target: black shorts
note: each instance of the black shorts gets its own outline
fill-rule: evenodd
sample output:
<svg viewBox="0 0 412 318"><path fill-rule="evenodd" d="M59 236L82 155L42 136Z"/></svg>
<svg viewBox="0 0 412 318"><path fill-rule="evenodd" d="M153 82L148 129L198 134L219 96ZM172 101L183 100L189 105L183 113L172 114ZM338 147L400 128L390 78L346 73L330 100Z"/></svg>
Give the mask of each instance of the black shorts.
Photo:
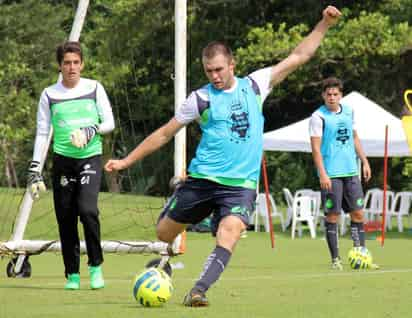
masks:
<svg viewBox="0 0 412 318"><path fill-rule="evenodd" d="M353 176L349 177L331 178L332 186L332 190L330 191L322 190L321 193L322 199L322 203L325 214L332 212L340 213L342 209L345 213L348 213L359 210L363 208L364 200L364 196L362 188L361 182L358 176Z"/></svg>
<svg viewBox="0 0 412 318"><path fill-rule="evenodd" d="M248 225L249 217L255 209L256 192L255 190L238 187L222 185L205 179L189 178L178 187L166 205L162 215L166 214L176 222L184 224L197 224L205 218L213 214L211 224L212 232L216 233L218 225L223 217L230 215L235 215L241 219L245 225Z"/></svg>

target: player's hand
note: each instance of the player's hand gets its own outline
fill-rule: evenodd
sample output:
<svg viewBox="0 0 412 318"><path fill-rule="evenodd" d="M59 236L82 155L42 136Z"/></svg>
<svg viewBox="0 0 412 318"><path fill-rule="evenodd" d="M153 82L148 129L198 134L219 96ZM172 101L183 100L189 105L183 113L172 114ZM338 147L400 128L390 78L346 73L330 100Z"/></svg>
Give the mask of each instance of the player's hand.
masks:
<svg viewBox="0 0 412 318"><path fill-rule="evenodd" d="M367 161L363 163L362 168L363 177L366 182L368 182L371 178L371 169L368 162Z"/></svg>
<svg viewBox="0 0 412 318"><path fill-rule="evenodd" d="M126 168L127 168L127 166L125 160L121 159L120 160L110 159L105 165L104 167L105 171L110 172L122 170Z"/></svg>
<svg viewBox="0 0 412 318"><path fill-rule="evenodd" d="M85 127L77 129L71 132L70 139L71 137L71 142L74 146L78 148L85 148L92 138L96 135L97 131L97 127L95 126L88 126L90 127Z"/></svg>
<svg viewBox="0 0 412 318"><path fill-rule="evenodd" d="M320 181L320 185L321 189L329 191L333 190L332 189L332 183L330 178L326 175L320 175L319 179Z"/></svg>
<svg viewBox="0 0 412 318"><path fill-rule="evenodd" d="M44 183L43 178L40 173L40 163L37 161L31 161L27 173L27 187L33 199L39 199L40 195L40 192L42 192L46 191L46 187Z"/></svg>
<svg viewBox="0 0 412 318"><path fill-rule="evenodd" d="M336 24L342 14L341 13L336 7L332 6L329 6L325 8L322 13L323 17L323 21L329 26L332 26Z"/></svg>

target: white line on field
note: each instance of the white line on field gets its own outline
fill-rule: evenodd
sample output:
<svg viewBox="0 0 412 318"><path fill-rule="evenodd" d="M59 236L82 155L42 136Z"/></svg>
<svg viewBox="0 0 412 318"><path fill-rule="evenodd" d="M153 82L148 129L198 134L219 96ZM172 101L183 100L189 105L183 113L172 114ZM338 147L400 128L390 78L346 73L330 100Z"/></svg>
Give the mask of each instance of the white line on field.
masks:
<svg viewBox="0 0 412 318"><path fill-rule="evenodd" d="M356 270L345 272L332 272L316 273L292 274L288 274L279 276L271 275L255 276L231 278L221 278L227 280L237 280L235 281L244 280L257 280L276 279L274 280L297 279L304 278L304 279L328 277L352 276L357 275L355 276L368 275L376 275L396 273L408 273L412 272L412 267L407 269L403 269L381 270L366 270L354 271Z"/></svg>
<svg viewBox="0 0 412 318"><path fill-rule="evenodd" d="M306 279L328 277L362 276L367 275L381 275L385 274L408 273L412 273L412 268L404 268L406 269L374 270L347 271L339 272L335 271L319 273L288 274L276 272L277 275L263 275L255 276L233 277L222 277L221 280L230 281L238 281L261 280L277 280L300 279ZM175 280L188 281L186 280L193 281L198 280L194 278L179 278ZM119 281L124 281L125 279L118 278L110 279L105 279L112 282ZM175 278L172 276L173 280Z"/></svg>

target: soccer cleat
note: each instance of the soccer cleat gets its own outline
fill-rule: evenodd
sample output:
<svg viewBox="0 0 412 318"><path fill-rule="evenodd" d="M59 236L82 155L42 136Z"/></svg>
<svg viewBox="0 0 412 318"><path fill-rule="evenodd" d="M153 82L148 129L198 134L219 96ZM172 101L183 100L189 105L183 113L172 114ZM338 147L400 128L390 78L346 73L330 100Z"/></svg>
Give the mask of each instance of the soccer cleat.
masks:
<svg viewBox="0 0 412 318"><path fill-rule="evenodd" d="M204 293L196 291L195 291L192 289L185 297L183 301L183 305L190 307L204 307L209 305L209 303Z"/></svg>
<svg viewBox="0 0 412 318"><path fill-rule="evenodd" d="M68 274L67 281L64 287L65 290L79 290L80 288L80 275L77 273L73 273L75 274Z"/></svg>
<svg viewBox="0 0 412 318"><path fill-rule="evenodd" d="M338 257L337 257L332 260L331 268L335 270L341 270L339 271L343 270L343 267L341 259Z"/></svg>
<svg viewBox="0 0 412 318"><path fill-rule="evenodd" d="M104 288L105 285L102 272L101 266L89 266L90 282L90 288L93 289L99 289Z"/></svg>

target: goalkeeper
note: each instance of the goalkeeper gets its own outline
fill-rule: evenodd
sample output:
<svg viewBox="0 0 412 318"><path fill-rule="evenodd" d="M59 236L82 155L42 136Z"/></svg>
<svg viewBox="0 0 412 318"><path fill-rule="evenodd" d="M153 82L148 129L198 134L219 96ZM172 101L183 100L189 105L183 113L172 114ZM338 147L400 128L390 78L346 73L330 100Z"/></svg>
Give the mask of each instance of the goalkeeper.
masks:
<svg viewBox="0 0 412 318"><path fill-rule="evenodd" d="M202 132L202 138L189 168L189 178L177 189L162 214L157 226L157 234L160 240L172 243L178 234L182 232L188 224L196 224L213 213L212 229L216 234L216 246L206 261L203 272L194 286L184 299L184 305L196 307L209 305L205 294L212 284L218 280L228 263L242 232L246 229L250 215L253 211L263 149L263 124L262 105L272 88L312 57L330 26L337 22L340 13L335 7L329 6L323 12L323 18L314 29L293 51L288 57L274 66L258 70L243 78L234 76L235 62L230 48L221 42L211 42L203 49L202 58L204 71L210 83L191 93L172 119L149 136L125 158L121 160L111 160L106 163L105 170L111 171L124 169L158 149L169 141L184 126L195 120L199 122Z"/></svg>
<svg viewBox="0 0 412 318"><path fill-rule="evenodd" d="M78 230L78 218L83 223L87 252L90 277L90 288L95 289L104 288L104 281L101 267L103 256L100 239L100 232L99 211L97 205L98 195L101 181L102 165L102 143L100 135L111 132L114 128L114 121L111 106L103 86L97 81L80 77L84 64L81 46L79 42L66 42L57 47L56 54L57 61L62 75L62 81L43 90L40 99L37 114L37 129L34 147L33 159L30 164L28 172L28 187L34 199L39 197L41 191L46 189L40 171L40 161L47 145L48 134L53 126L53 167L52 172L53 194L55 213L58 225L65 271L66 281L64 288L70 290L80 289L80 246Z"/></svg>

